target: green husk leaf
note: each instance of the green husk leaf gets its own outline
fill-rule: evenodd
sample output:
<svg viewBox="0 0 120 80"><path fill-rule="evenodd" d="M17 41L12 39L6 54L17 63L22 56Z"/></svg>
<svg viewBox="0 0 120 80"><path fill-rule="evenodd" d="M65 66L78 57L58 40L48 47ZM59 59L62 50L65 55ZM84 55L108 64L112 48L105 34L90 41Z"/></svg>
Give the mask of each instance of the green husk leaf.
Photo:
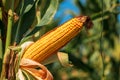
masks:
<svg viewBox="0 0 120 80"><path fill-rule="evenodd" d="M19 68L22 56L26 48L34 42L31 41L27 41L29 42L26 42L22 44L21 45L20 47L21 49L18 54L18 57L16 63L15 72L17 73Z"/></svg>
<svg viewBox="0 0 120 80"><path fill-rule="evenodd" d="M27 36L32 35L33 34L40 30L41 26L43 26L49 24L53 18L57 10L58 6L58 0L51 0L50 4L46 12L42 18L40 22L38 22L38 23L33 29L29 29L27 33L24 35Z"/></svg>
<svg viewBox="0 0 120 80"><path fill-rule="evenodd" d="M32 39L33 41L32 36L27 36L29 37L22 38L21 43L20 41L20 45L27 41L32 41Z"/></svg>

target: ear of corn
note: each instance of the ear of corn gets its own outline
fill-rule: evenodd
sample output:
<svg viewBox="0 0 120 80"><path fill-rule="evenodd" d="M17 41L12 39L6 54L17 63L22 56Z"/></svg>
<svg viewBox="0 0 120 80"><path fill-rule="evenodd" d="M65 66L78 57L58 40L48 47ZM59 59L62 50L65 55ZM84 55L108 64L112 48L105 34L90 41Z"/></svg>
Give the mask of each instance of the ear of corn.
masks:
<svg viewBox="0 0 120 80"><path fill-rule="evenodd" d="M86 16L78 16L80 17L76 17L72 19L60 26L50 31L44 35L37 41L27 48L24 54L23 53L23 58L27 58L40 62L42 61L51 55L55 53L62 47L66 44L74 37L79 33L82 28L83 28L84 24L88 24L86 23L92 24L90 23L92 22L88 21L88 17Z"/></svg>

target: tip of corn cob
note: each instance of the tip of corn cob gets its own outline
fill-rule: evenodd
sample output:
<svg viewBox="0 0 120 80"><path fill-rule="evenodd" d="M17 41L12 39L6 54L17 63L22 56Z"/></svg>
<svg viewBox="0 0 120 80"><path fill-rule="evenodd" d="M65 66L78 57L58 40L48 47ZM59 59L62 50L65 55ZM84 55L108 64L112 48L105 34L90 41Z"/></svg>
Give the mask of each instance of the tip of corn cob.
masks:
<svg viewBox="0 0 120 80"><path fill-rule="evenodd" d="M82 21L87 29L88 29L92 28L93 24L91 19L90 18L90 17L82 15L80 16L76 17L80 19L80 21Z"/></svg>

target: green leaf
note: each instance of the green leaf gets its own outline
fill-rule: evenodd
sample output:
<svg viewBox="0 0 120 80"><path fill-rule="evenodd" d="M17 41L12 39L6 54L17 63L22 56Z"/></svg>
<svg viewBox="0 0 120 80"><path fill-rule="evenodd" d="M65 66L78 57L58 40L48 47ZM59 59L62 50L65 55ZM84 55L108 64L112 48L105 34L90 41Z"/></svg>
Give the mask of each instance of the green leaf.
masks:
<svg viewBox="0 0 120 80"><path fill-rule="evenodd" d="M36 0L22 0L21 3L19 10L19 21L14 25L13 32L15 33L12 33L12 39L14 40L11 40L17 43L15 44L18 44L23 36L23 35L31 26L34 20L35 16L35 6ZM28 21L29 19L29 23Z"/></svg>
<svg viewBox="0 0 120 80"><path fill-rule="evenodd" d="M111 2L113 1L109 0L103 0L103 2L105 5L106 9L109 9L111 6ZM115 1L116 0L114 0L114 1Z"/></svg>
<svg viewBox="0 0 120 80"><path fill-rule="evenodd" d="M53 18L57 10L58 4L58 0L51 0L51 1L50 5L45 14L41 20L42 21L38 22L37 26L42 26L48 24Z"/></svg>
<svg viewBox="0 0 120 80"><path fill-rule="evenodd" d="M27 12L24 16L23 14L23 18L22 21L19 35L20 39L21 40L25 32L30 28L34 21L35 17L35 5L34 5L29 12Z"/></svg>
<svg viewBox="0 0 120 80"><path fill-rule="evenodd" d="M24 14L31 10L31 9L34 5L36 1L37 0L24 0L22 4L24 5L23 8L23 12Z"/></svg>
<svg viewBox="0 0 120 80"><path fill-rule="evenodd" d="M32 29L28 30L28 31L25 36L28 36L33 34L40 30L41 26L43 26L49 24L53 18L57 10L58 6L58 0L51 0L50 4L46 12L42 18L40 22L38 22L38 24Z"/></svg>
<svg viewBox="0 0 120 80"><path fill-rule="evenodd" d="M19 25L20 26L17 36L17 38L16 42L19 43L23 37L24 33L30 28L33 23L35 19L35 3L30 10L22 16L21 21L16 23L14 27L14 32L16 31L15 27L16 29ZM14 33L12 34L14 35ZM19 23L20 23L21 24L19 24Z"/></svg>

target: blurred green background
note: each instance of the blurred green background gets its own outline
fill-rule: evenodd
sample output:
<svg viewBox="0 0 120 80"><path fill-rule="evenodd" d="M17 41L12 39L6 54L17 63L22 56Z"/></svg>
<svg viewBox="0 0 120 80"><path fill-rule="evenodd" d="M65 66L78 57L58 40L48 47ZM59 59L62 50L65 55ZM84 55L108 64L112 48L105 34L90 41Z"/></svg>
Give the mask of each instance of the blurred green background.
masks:
<svg viewBox="0 0 120 80"><path fill-rule="evenodd" d="M71 67L65 68L60 65L59 63L55 63L50 65L48 65L48 67L51 71L53 75L55 80L120 80L120 1L118 0L103 0L103 4L102 5L102 0L61 0L58 10L51 25L52 26L47 27L44 30L45 32L53 28L55 26L57 26L72 18L76 16L82 15L86 15L92 18L92 20L94 24L93 28L87 32L86 33L86 29L83 29L78 36L76 36L73 40L60 50L61 51L68 53L69 57L69 59L72 63L75 66ZM102 54L103 56L101 56L101 52L102 50ZM103 61L102 62L102 57L103 57ZM101 35L102 33L102 37ZM103 74L104 72L104 76Z"/></svg>

